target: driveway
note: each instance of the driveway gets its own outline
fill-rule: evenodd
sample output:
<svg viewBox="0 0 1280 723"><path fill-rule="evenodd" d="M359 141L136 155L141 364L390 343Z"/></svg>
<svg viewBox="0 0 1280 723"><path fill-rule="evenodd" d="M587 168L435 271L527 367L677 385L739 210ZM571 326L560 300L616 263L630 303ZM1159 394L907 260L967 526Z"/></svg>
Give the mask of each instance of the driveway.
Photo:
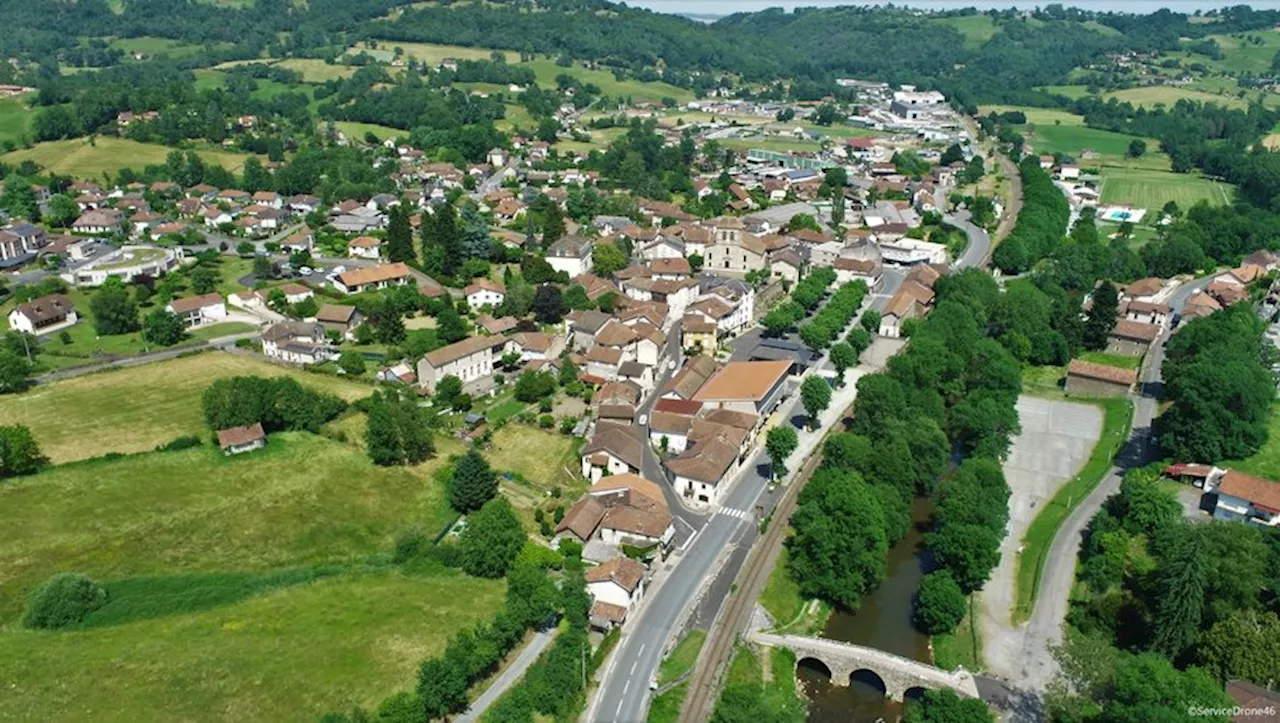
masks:
<svg viewBox="0 0 1280 723"><path fill-rule="evenodd" d="M1010 617L1015 600L1017 556L1026 530L1045 503L1053 497L1063 484L1075 476L1087 461L1101 433L1103 418L1102 410L1091 404L1024 396L1019 398L1017 408L1022 430L1014 440L1004 471L1011 490L1009 528L1001 546L1001 560L983 591L980 622L984 657L991 672L1011 681L1024 681L1031 667L1038 671L1048 662L1048 650L1040 648L1039 639L1029 639L1027 626L1015 627ZM1041 595L1056 595L1058 591L1042 590Z"/></svg>

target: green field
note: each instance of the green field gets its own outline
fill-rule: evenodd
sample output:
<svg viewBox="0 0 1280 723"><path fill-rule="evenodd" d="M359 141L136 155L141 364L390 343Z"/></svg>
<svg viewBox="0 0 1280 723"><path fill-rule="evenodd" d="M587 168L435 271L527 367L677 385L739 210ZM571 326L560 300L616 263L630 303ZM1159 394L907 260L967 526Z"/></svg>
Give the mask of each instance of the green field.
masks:
<svg viewBox="0 0 1280 723"><path fill-rule="evenodd" d="M746 138L723 139L719 141L721 147L742 150L758 149L779 152L818 152L821 148L821 143L781 137L752 137Z"/></svg>
<svg viewBox="0 0 1280 723"><path fill-rule="evenodd" d="M334 123L336 128L349 138L363 142L367 133L371 133L381 140L392 139L408 136L408 131L374 124L344 121L339 121Z"/></svg>
<svg viewBox="0 0 1280 723"><path fill-rule="evenodd" d="M1260 45L1256 45L1243 39L1225 35L1212 35L1208 37L1218 43L1225 57L1221 60L1215 60L1202 56L1189 56L1201 61L1210 66L1233 72L1250 72L1262 75L1270 72L1273 58L1280 49L1280 33L1275 30L1248 31L1244 35L1260 37L1264 43Z"/></svg>
<svg viewBox="0 0 1280 723"><path fill-rule="evenodd" d="M0 102L0 143L9 142L20 143L31 137L33 124L38 112L28 108L23 99L19 98L2 98Z"/></svg>
<svg viewBox="0 0 1280 723"><path fill-rule="evenodd" d="M292 58L277 62L275 66L301 73L304 82L311 83L323 83L330 80L345 79L353 74L357 69L351 66L327 63L321 59L307 58Z"/></svg>
<svg viewBox="0 0 1280 723"><path fill-rule="evenodd" d="M954 632L932 636L934 664L943 670L956 670L960 665L970 672L978 672L985 668L979 631L978 627L975 623L979 593L968 595L968 611Z"/></svg>
<svg viewBox="0 0 1280 723"><path fill-rule="evenodd" d="M113 175L126 166L140 171L147 165L164 163L168 154L175 149L163 145L144 143L113 137L98 137L92 142L82 138L40 143L28 149L22 149L0 156L0 161L11 164L32 160L48 172L77 178L101 180L104 172ZM205 149L197 152L207 162L217 164L236 172L243 164L247 154Z"/></svg>
<svg viewBox="0 0 1280 723"><path fill-rule="evenodd" d="M1280 404L1272 404L1272 414L1269 425L1267 442L1253 455L1243 460L1223 462L1220 466L1238 470L1273 480L1280 481Z"/></svg>
<svg viewBox="0 0 1280 723"><path fill-rule="evenodd" d="M434 66L448 58L459 60L489 60L493 49L395 41L377 41L374 49L369 49L362 43L349 49L347 54L354 55L364 52L385 63L393 58L394 50L397 46L403 50L405 56L415 58ZM503 51L508 63L519 63L519 54L511 51Z"/></svg>
<svg viewBox="0 0 1280 723"><path fill-rule="evenodd" d="M937 19L935 22L951 26L961 33L965 38L965 46L972 49L979 47L995 36L998 30L994 23L994 19L984 14L975 14L977 15L957 16Z"/></svg>
<svg viewBox="0 0 1280 723"><path fill-rule="evenodd" d="M1111 366L1124 369L1137 370L1140 366L1143 357L1123 354L1112 354L1104 352L1099 352L1090 351L1081 353L1080 358L1085 361Z"/></svg>
<svg viewBox="0 0 1280 723"><path fill-rule="evenodd" d="M555 87L555 79L558 75L565 74L578 78L582 83L593 83L601 88L603 94L616 98L622 96L629 97L635 102L643 101L658 102L665 97L670 97L682 104L692 101L695 97L692 91L661 82L642 82L632 79L618 81L610 71L589 69L577 64L569 68L558 66L552 59L540 58L525 64L534 69L540 86Z"/></svg>
<svg viewBox="0 0 1280 723"><path fill-rule="evenodd" d="M431 477L441 459L411 468L376 468L360 450L306 433L279 433L264 450L228 459L210 445L178 452L157 452L63 466L0 486L0 675L7 685L0 702L0 718L23 720L314 720L324 711L375 705L382 697L411 686L419 660L442 649L448 636L462 626L489 617L501 603L504 585L433 567L406 573L366 560L390 548L395 531L413 524L435 532L450 520L443 486ZM109 604L86 621L86 629L53 633L31 632L14 625L32 588L51 574L68 570L85 572L108 587Z"/></svg>
<svg viewBox="0 0 1280 723"><path fill-rule="evenodd" d="M293 376L309 386L334 393L350 401L369 395L371 387L327 375L307 373L224 352L208 352L172 360L94 374L36 387L25 392L0 398L0 423L28 425L47 456L58 463L102 455L109 452L141 452L184 435L209 433L201 416L200 397L206 387L217 378L238 375Z"/></svg>
<svg viewBox="0 0 1280 723"><path fill-rule="evenodd" d="M1168 201L1174 201L1183 209L1188 208L1203 200L1212 205L1224 205L1228 203L1231 193L1231 186L1195 175L1143 169L1105 168L1103 176L1102 191L1102 202L1108 204L1120 204L1157 211Z"/></svg>
<svg viewBox="0 0 1280 723"><path fill-rule="evenodd" d="M981 114L1002 113L1013 111L1020 111L1025 115L1029 124L1036 127L1046 125L1084 126L1084 117L1063 110L1038 108L1023 106L995 105L986 105L979 108Z"/></svg>
<svg viewBox="0 0 1280 723"><path fill-rule="evenodd" d="M1185 99L1201 103L1210 103L1233 108L1244 108L1248 106L1248 101L1227 93L1219 94L1202 91L1183 86L1169 86L1150 86L1120 90L1104 94L1104 99L1116 98L1119 102L1127 102L1135 106L1153 107L1157 105L1173 106L1179 100Z"/></svg>
<svg viewBox="0 0 1280 723"><path fill-rule="evenodd" d="M182 41L166 38L141 36L132 38L120 38L112 41L109 47L122 50L128 53L136 52L151 56L166 55L172 58L179 58L188 57L201 52L203 46L196 44L183 43ZM229 47L228 43L214 43L218 47Z"/></svg>

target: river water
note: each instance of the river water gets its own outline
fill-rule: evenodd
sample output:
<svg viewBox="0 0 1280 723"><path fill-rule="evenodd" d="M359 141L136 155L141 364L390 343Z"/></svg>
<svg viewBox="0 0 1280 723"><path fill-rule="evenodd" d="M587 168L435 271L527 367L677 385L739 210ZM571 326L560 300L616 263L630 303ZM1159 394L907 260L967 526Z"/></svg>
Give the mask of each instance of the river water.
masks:
<svg viewBox="0 0 1280 723"><path fill-rule="evenodd" d="M914 501L912 511L913 525L908 535L890 550L886 578L875 591L865 597L857 612L834 612L822 634L828 638L872 647L924 662L931 662L929 638L915 630L911 622L913 597L924 574L922 562L923 539L932 509L932 502L923 496ZM873 677L856 674L850 686L834 685L824 667L808 665L811 661L803 661L797 675L809 702L808 711L809 721L816 723L872 723L879 720L896 721L903 715L903 705L885 698L882 684Z"/></svg>

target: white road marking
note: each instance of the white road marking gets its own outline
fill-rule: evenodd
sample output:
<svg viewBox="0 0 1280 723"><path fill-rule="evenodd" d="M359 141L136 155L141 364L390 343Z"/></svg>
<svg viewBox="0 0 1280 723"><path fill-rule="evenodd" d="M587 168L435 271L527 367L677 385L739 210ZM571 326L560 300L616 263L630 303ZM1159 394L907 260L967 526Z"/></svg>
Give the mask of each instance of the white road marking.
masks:
<svg viewBox="0 0 1280 723"><path fill-rule="evenodd" d="M623 705L623 701L620 700L614 715L615 720L619 718L621 709Z"/></svg>
<svg viewBox="0 0 1280 723"><path fill-rule="evenodd" d="M638 660L636 660L633 664L629 672L630 675L634 675L636 668L638 664Z"/></svg>
<svg viewBox="0 0 1280 723"><path fill-rule="evenodd" d="M631 680L628 680L624 686L623 692L623 696L626 696L629 690L629 688Z"/></svg>

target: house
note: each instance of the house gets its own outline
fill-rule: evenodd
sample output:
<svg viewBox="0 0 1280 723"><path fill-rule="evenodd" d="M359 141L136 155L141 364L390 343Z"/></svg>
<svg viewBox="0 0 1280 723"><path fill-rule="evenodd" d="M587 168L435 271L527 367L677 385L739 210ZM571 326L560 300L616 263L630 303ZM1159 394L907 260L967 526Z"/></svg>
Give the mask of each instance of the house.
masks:
<svg viewBox="0 0 1280 723"><path fill-rule="evenodd" d="M878 331L881 336L896 338L901 337L903 322L922 317L933 302L934 294L933 289L909 277L885 306Z"/></svg>
<svg viewBox="0 0 1280 723"><path fill-rule="evenodd" d="M591 257L593 245L589 239L574 235L569 235L553 243L546 251L546 260L557 272L564 271L571 278L581 275L591 268Z"/></svg>
<svg viewBox="0 0 1280 723"><path fill-rule="evenodd" d="M718 438L711 438L689 448L675 458L663 463L673 476L673 485L677 493L691 504L700 505L717 505L726 486L720 483L735 473L740 465L739 449L736 445Z"/></svg>
<svg viewBox="0 0 1280 723"><path fill-rule="evenodd" d="M702 404L691 400L669 399L658 399L650 414L649 424L650 442L666 453L681 454L687 448L689 434L695 417L702 408Z"/></svg>
<svg viewBox="0 0 1280 723"><path fill-rule="evenodd" d="M803 268L803 261L796 249L784 248L769 255L769 267L771 276L782 280L793 285L798 282Z"/></svg>
<svg viewBox="0 0 1280 723"><path fill-rule="evenodd" d="M251 425L218 430L217 435L219 446L225 455L234 455L249 452L264 447L266 443L266 436L260 421Z"/></svg>
<svg viewBox="0 0 1280 723"><path fill-rule="evenodd" d="M646 547L669 544L674 534L673 519L662 491L659 485L635 474L620 474L601 478L588 491L588 495L601 503L606 509L598 527L599 538L604 544L619 546L624 544L636 547Z"/></svg>
<svg viewBox="0 0 1280 723"><path fill-rule="evenodd" d="M1228 470L1218 481L1216 489L1218 496L1217 504L1214 511L1214 518L1247 522L1266 527L1280 526L1280 483L1251 475L1235 470Z"/></svg>
<svg viewBox="0 0 1280 723"><path fill-rule="evenodd" d="M1130 301L1121 306L1123 316L1127 320L1163 326L1167 324L1171 310L1168 304L1139 301Z"/></svg>
<svg viewBox="0 0 1280 723"><path fill-rule="evenodd" d="M192 327L224 320L228 315L225 301L219 292L190 297L174 299L166 305L166 310L179 316L186 326Z"/></svg>
<svg viewBox="0 0 1280 723"><path fill-rule="evenodd" d="M363 235L355 238L347 243L348 258L359 258L373 260L379 260L381 257L381 251L383 244L382 240L371 236Z"/></svg>
<svg viewBox="0 0 1280 723"><path fill-rule="evenodd" d="M660 399L670 399L693 400L694 396L706 382L719 368L714 359L707 355L691 355L681 368L667 383L662 389L660 395Z"/></svg>
<svg viewBox="0 0 1280 723"><path fill-rule="evenodd" d="M399 262L346 271L338 275L333 282L335 288L344 293L353 294L372 289L380 289L407 283L412 279L412 272L406 264Z"/></svg>
<svg viewBox="0 0 1280 723"><path fill-rule="evenodd" d="M581 470L583 477L595 482L599 481L606 471L611 475L632 474L639 474L642 467L644 441L640 438L639 429L628 424L598 423L596 430L590 442L581 451Z"/></svg>
<svg viewBox="0 0 1280 723"><path fill-rule="evenodd" d="M436 350L425 355L418 363L417 377L419 385L428 392L434 392L437 383L446 376L454 376L460 379L464 385L478 383L490 378L507 340L501 336L474 336Z"/></svg>
<svg viewBox="0 0 1280 723"><path fill-rule="evenodd" d="M1079 394L1085 396L1123 396L1129 393L1137 379L1137 373L1132 370L1076 359L1068 365L1065 390L1068 394Z"/></svg>
<svg viewBox="0 0 1280 723"><path fill-rule="evenodd" d="M519 353L521 361L557 359L564 348L565 340L563 336L549 334L538 332L520 332L511 336L506 345L506 353Z"/></svg>
<svg viewBox="0 0 1280 723"><path fill-rule="evenodd" d="M1108 337L1107 353L1131 356L1138 356L1145 354L1155 340L1160 336L1161 327L1153 324L1123 319L1116 322Z"/></svg>
<svg viewBox="0 0 1280 723"><path fill-rule="evenodd" d="M594 601L590 611L590 622L594 628L606 630L624 623L628 614L636 607L643 595L645 568L643 564L628 557L616 557L601 564L587 569L585 575L588 591Z"/></svg>
<svg viewBox="0 0 1280 723"><path fill-rule="evenodd" d="M717 241L705 248L704 269L721 273L743 274L766 267L767 255L764 245L756 235L744 232L739 229L717 227Z"/></svg>
<svg viewBox="0 0 1280 723"><path fill-rule="evenodd" d="M78 316L73 304L68 296L61 294L51 294L17 305L9 314L9 325L12 330L34 335L42 335L65 329L75 324Z"/></svg>
<svg viewBox="0 0 1280 723"><path fill-rule="evenodd" d="M570 344L574 349L583 350L587 349L594 345L597 332L614 317L603 312L592 310L587 311L574 311L565 317L565 323L570 336Z"/></svg>
<svg viewBox="0 0 1280 723"><path fill-rule="evenodd" d="M326 344L324 327L317 322L306 322L288 321L274 324L267 328L261 336L263 354L269 358L289 363L306 365L324 362L336 356L334 350Z"/></svg>
<svg viewBox="0 0 1280 723"><path fill-rule="evenodd" d="M412 366L405 362L401 362L392 366L382 369L374 375L378 381L401 384L412 384L416 382L417 378Z"/></svg>
<svg viewBox="0 0 1280 723"><path fill-rule="evenodd" d="M121 228L121 214L117 211L110 209L96 209L87 211L74 221L71 226L72 233L81 234L107 234L119 232Z"/></svg>
<svg viewBox="0 0 1280 723"><path fill-rule="evenodd" d="M712 375L698 390L692 398L708 409L725 409L767 416L781 398L790 369L791 363L784 361L739 361L729 363Z"/></svg>
<svg viewBox="0 0 1280 723"><path fill-rule="evenodd" d="M290 254L300 252L312 252L314 241L314 232L308 227L304 225L301 229L290 235L280 242L282 252Z"/></svg>
<svg viewBox="0 0 1280 723"><path fill-rule="evenodd" d="M501 283L482 278L467 286L464 291L465 297L470 308L477 309L487 306L496 307L502 303L505 298L505 286Z"/></svg>
<svg viewBox="0 0 1280 723"><path fill-rule="evenodd" d="M681 347L686 350L698 350L698 353L714 353L717 349L718 328L716 323L699 314L690 314L683 317L681 329Z"/></svg>
<svg viewBox="0 0 1280 723"><path fill-rule="evenodd" d="M1122 300L1157 302L1165 286L1165 281L1159 278L1147 277L1136 281L1121 288L1121 296Z"/></svg>
<svg viewBox="0 0 1280 723"><path fill-rule="evenodd" d="M1200 292L1194 292L1185 300L1182 315L1184 319L1197 318L1207 316L1217 311L1222 310L1223 306L1211 294Z"/></svg>
<svg viewBox="0 0 1280 723"><path fill-rule="evenodd" d="M363 320L363 314L354 306L334 304L324 304L317 310L316 319L328 332L337 332L343 339L352 340L355 336L355 330Z"/></svg>

